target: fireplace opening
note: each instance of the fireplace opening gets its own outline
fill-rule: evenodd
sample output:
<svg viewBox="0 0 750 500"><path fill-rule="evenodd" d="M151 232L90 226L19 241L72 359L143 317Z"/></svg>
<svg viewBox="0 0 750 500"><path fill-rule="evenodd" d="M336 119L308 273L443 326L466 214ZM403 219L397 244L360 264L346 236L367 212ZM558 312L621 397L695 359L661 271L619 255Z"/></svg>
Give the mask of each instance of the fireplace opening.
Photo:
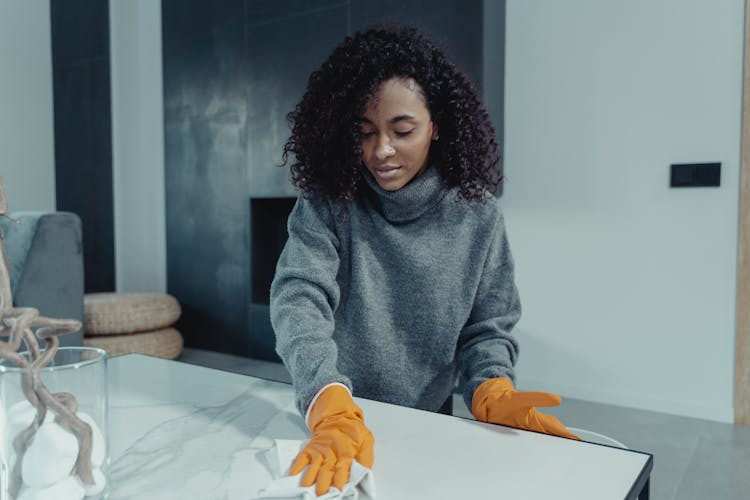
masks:
<svg viewBox="0 0 750 500"><path fill-rule="evenodd" d="M250 198L251 224L251 292L252 302L256 304L269 304L270 294L270 289L279 256L288 238L287 229L287 220L296 201L296 197L285 197L281 198Z"/></svg>

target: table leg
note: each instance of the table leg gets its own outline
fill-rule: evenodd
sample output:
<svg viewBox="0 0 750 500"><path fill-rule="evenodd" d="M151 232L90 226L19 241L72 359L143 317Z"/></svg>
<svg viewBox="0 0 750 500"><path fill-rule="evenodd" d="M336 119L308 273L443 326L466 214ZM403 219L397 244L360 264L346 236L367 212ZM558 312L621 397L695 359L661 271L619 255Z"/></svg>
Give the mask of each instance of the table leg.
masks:
<svg viewBox="0 0 750 500"><path fill-rule="evenodd" d="M650 477L645 483L638 497L638 500L649 500L650 496Z"/></svg>

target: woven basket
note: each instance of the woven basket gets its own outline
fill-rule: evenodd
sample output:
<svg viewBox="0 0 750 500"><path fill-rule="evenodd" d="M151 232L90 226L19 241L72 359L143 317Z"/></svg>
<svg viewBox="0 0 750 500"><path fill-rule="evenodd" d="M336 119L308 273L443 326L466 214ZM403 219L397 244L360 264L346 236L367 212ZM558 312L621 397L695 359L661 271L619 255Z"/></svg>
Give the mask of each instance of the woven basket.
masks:
<svg viewBox="0 0 750 500"><path fill-rule="evenodd" d="M84 321L83 327L86 335L106 335L153 331L170 326L178 319L181 313L180 305L172 295L163 294L107 292L87 294L84 297Z"/></svg>
<svg viewBox="0 0 750 500"><path fill-rule="evenodd" d="M132 353L139 353L167 359L175 359L181 354L183 347L183 337L174 327L154 331L120 335L109 335L89 337L84 337L84 346L102 348L112 357Z"/></svg>

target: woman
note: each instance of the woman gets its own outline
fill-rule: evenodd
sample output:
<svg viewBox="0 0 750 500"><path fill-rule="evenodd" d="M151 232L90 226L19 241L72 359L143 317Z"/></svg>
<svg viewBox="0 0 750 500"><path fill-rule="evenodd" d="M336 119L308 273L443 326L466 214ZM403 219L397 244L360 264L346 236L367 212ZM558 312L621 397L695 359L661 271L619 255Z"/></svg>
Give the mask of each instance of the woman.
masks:
<svg viewBox="0 0 750 500"><path fill-rule="evenodd" d="M473 85L424 35L411 28L379 27L348 36L310 77L305 94L289 117L293 131L284 149L284 162L292 155L292 181L302 192L288 221L289 238L279 260L271 290L271 319L277 338L277 351L294 379L297 407L305 417L313 435L289 471L293 476L309 466L300 483L324 494L332 484L341 489L348 479L352 459L373 466L373 437L351 395L427 410L451 413L451 394L459 376L466 403L476 419L574 438L556 418L537 411L534 406L555 406L561 401L557 395L514 391L513 382L518 346L511 331L521 314L502 214L493 196L503 178L493 127Z"/></svg>

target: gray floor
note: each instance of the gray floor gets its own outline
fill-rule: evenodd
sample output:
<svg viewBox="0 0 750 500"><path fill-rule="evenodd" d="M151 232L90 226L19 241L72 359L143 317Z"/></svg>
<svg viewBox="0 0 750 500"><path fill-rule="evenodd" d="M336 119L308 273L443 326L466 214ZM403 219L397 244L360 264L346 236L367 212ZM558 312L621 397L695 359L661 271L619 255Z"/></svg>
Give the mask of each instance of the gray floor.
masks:
<svg viewBox="0 0 750 500"><path fill-rule="evenodd" d="M654 467L651 479L651 499L656 500L750 500L750 427L744 427L584 401L568 399L560 407L544 410L559 417L566 425L599 433L614 438L632 449L654 454ZM195 349L186 348L179 361L280 381L290 382L289 374L281 364ZM454 415L470 418L470 413L459 396L454 397Z"/></svg>

